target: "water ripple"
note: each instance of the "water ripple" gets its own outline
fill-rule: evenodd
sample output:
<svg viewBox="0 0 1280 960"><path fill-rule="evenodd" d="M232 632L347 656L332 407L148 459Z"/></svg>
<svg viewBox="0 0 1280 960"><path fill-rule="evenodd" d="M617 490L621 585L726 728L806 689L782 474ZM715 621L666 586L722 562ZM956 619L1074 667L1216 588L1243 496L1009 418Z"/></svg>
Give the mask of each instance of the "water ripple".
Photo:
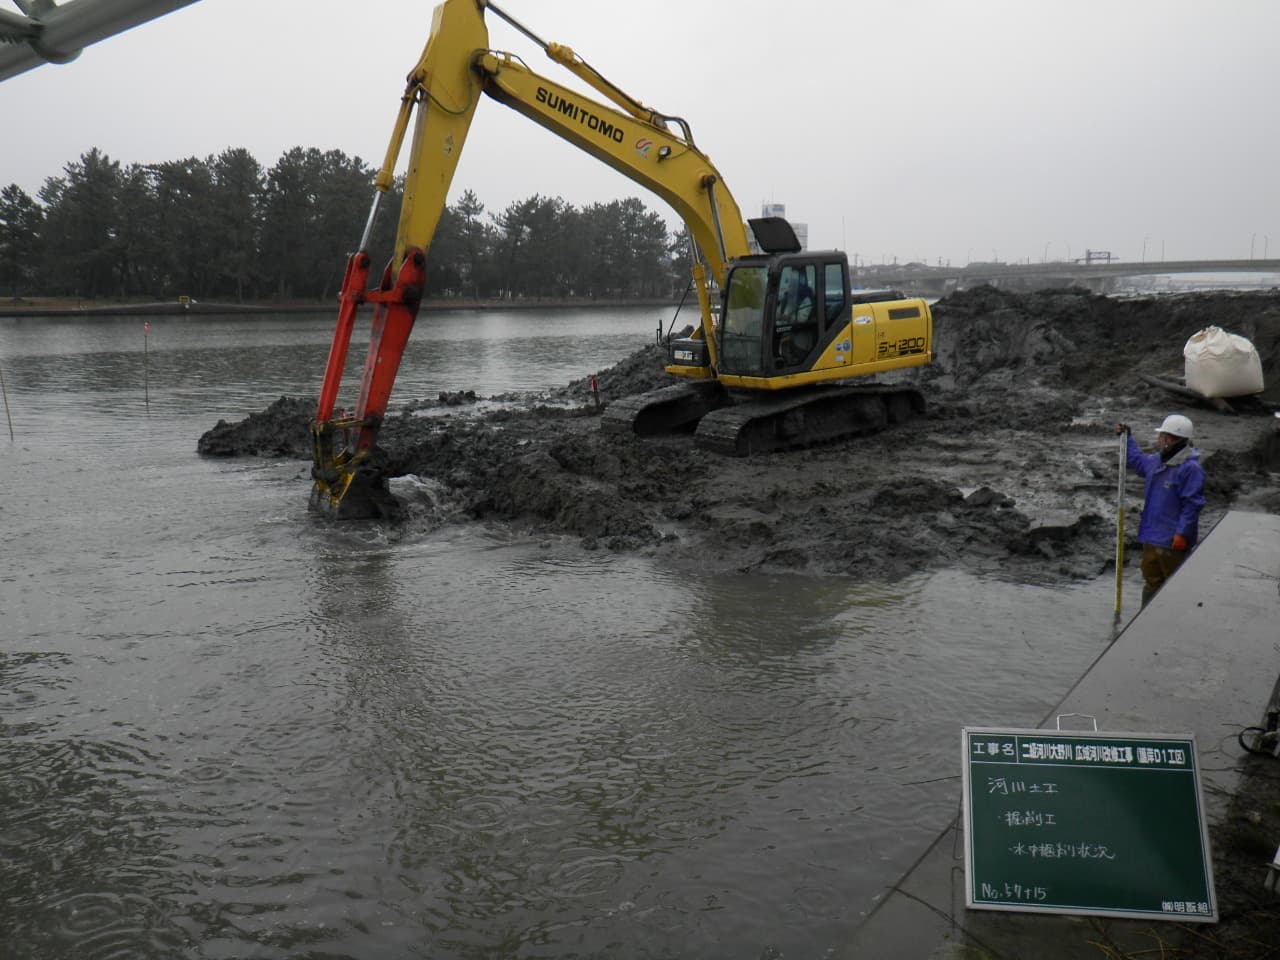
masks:
<svg viewBox="0 0 1280 960"><path fill-rule="evenodd" d="M624 877L626 861L621 855L606 853L594 848L569 847L560 849L554 866L545 878L545 886L540 890L541 894L554 900L566 899L570 900L603 896L613 890Z"/></svg>

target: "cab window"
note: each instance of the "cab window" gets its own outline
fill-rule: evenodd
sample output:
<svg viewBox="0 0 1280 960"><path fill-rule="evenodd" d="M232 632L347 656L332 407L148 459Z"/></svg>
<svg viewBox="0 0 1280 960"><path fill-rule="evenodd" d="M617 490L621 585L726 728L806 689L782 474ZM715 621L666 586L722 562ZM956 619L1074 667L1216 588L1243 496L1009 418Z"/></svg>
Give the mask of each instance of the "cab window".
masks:
<svg viewBox="0 0 1280 960"><path fill-rule="evenodd" d="M819 315L816 289L817 267L811 263L784 266L780 272L775 314L773 352L775 367L784 369L801 366L819 340Z"/></svg>
<svg viewBox="0 0 1280 960"><path fill-rule="evenodd" d="M729 281L723 325L727 334L742 336L760 335L763 316L765 288L767 278L765 271L760 268L738 268L732 272Z"/></svg>
<svg viewBox="0 0 1280 960"><path fill-rule="evenodd" d="M783 267L779 277L777 318L776 325L780 329L798 324L812 323L816 318L815 268L813 264Z"/></svg>
<svg viewBox="0 0 1280 960"><path fill-rule="evenodd" d="M843 267L840 263L829 263L824 266L824 313L826 322L828 326L838 320L846 305L847 299L845 275Z"/></svg>
<svg viewBox="0 0 1280 960"><path fill-rule="evenodd" d="M725 293L720 342L721 366L727 372L742 375L758 374L762 371L763 361L762 340L768 276L765 267L736 267L730 272Z"/></svg>

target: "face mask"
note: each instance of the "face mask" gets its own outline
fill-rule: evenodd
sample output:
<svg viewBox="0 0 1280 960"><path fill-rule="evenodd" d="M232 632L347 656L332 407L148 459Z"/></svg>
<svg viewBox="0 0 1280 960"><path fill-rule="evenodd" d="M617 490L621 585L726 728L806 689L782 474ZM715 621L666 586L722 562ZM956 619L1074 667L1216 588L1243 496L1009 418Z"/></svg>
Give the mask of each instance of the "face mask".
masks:
<svg viewBox="0 0 1280 960"><path fill-rule="evenodd" d="M1184 448L1186 447L1188 441L1184 438L1179 438L1177 442L1160 451L1162 462L1167 462Z"/></svg>

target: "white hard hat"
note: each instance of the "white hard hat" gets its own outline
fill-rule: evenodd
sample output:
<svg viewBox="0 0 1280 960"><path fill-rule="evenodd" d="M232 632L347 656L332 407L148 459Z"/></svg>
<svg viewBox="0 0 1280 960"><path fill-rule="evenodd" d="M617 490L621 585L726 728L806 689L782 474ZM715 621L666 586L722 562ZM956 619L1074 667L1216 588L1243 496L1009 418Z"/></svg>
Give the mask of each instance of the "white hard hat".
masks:
<svg viewBox="0 0 1280 960"><path fill-rule="evenodd" d="M1190 419L1181 415L1173 414L1167 416L1156 432L1161 433L1166 433L1189 440L1193 437L1193 426Z"/></svg>

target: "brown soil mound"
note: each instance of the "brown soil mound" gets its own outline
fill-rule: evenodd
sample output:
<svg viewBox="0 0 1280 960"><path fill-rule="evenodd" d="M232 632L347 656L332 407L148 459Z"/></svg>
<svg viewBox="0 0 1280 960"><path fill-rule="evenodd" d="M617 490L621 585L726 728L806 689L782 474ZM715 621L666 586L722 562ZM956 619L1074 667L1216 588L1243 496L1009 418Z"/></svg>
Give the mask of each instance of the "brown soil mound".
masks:
<svg viewBox="0 0 1280 960"><path fill-rule="evenodd" d="M915 376L931 404L928 417L880 433L811 449L733 459L696 449L687 435L640 441L601 433L587 380L573 382L540 402L510 396L500 410L459 393L389 415L379 438L380 453L392 476L414 475L419 483L397 489L405 505L395 522L407 533L463 518L500 523L537 536L574 535L587 547L642 552L705 570L783 570L891 581L919 570L954 565L1029 582L1097 576L1112 563L1117 462L1116 421L1130 422L1143 443L1166 412L1192 415L1210 482L1204 529L1229 508L1280 511L1280 441L1271 415L1233 416L1202 408L1138 379L1144 373L1175 380L1182 376L1182 345L1197 331L1212 324L1249 338L1259 351L1272 392L1280 387L1280 293L1217 293L1115 300L1070 288L1022 295L984 287L946 297L935 305L936 361ZM205 455L310 456L307 426L313 402L285 398L236 425L220 423L199 440ZM603 403L666 383L662 351L651 345L597 375ZM1141 483L1129 480L1130 509L1140 506Z"/></svg>

